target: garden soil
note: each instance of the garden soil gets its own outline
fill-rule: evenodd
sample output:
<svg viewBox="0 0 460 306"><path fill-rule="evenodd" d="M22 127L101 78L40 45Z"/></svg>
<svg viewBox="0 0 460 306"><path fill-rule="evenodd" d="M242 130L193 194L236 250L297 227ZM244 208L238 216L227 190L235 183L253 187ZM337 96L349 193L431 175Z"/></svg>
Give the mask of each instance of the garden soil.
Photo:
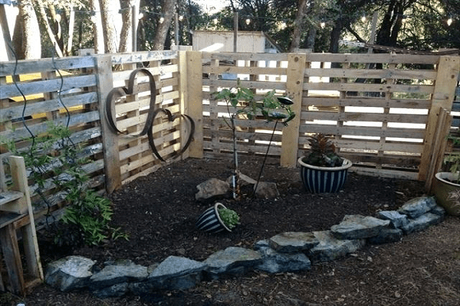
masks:
<svg viewBox="0 0 460 306"><path fill-rule="evenodd" d="M107 260L130 259L138 264L149 265L160 262L170 255L182 256L201 261L213 253L231 246L251 248L255 242L286 231L310 231L325 230L338 223L348 214L375 215L378 210L394 210L412 198L424 195L423 182L362 176L351 173L343 189L338 194L309 194L303 189L298 170L279 167L276 160L268 159L262 174L262 181L276 182L280 193L279 197L270 199L252 198L250 189L242 188L242 199L236 201L229 198L219 200L240 215L242 223L232 232L210 234L198 231L194 226L197 217L215 202L199 202L195 200L196 185L210 178L226 179L231 176L233 169L232 161L208 159L187 159L187 160L165 165L157 171L128 183L110 196L114 206L113 226L122 228L129 236L129 240L106 241L102 246L71 249L53 247L45 238L39 239L43 265L66 255L82 255L102 263ZM313 265L311 270L299 273L268 274L264 272L251 272L243 276L203 282L191 289L183 291L156 291L144 296L126 296L118 298L98 299L88 291L64 293L44 285L36 287L25 299L5 293L0 295L0 305L15 305L23 301L27 306L46 305L108 305L112 306L129 305L367 305L460 305L460 219L448 216L443 223L421 232L405 236L400 242L382 245L368 245L356 252L336 261ZM262 157L241 158L240 171L256 180L261 169Z"/></svg>

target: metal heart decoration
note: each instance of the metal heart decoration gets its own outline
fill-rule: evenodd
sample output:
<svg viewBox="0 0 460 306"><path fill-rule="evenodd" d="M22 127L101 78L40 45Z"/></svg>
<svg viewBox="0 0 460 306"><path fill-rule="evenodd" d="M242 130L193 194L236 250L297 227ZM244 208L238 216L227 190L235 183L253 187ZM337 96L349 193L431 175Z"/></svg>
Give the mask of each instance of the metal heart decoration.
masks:
<svg viewBox="0 0 460 306"><path fill-rule="evenodd" d="M192 141L195 129L195 124L193 120L190 116L184 114L174 115L167 109L156 108L156 87L154 78L150 71L144 68L140 68L133 71L130 75L128 82L128 87L118 87L111 90L107 96L106 105L106 119L111 131L117 134L122 134L124 133L117 128L113 110L113 102L116 97L120 98L127 95L131 95L136 93L134 90L134 82L137 75L140 72L148 76L150 87L150 99L148 115L144 126L142 130L139 134L129 135L133 137L138 137L146 135L148 136L150 146L152 151L159 160L166 161L159 153L154 144L153 129L153 123L155 118L159 113L163 113L167 115L169 121L171 122L180 117L184 119L189 126L189 134L186 142L182 148L178 151L175 151L170 158L183 154Z"/></svg>

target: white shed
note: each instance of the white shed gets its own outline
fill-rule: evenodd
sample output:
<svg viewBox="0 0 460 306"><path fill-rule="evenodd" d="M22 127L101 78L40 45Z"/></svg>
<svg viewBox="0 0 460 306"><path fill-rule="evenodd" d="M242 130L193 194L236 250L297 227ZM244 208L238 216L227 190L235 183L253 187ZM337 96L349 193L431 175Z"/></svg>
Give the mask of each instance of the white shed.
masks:
<svg viewBox="0 0 460 306"><path fill-rule="evenodd" d="M210 51L233 52L234 48L234 31L194 31L193 36L193 50L199 51L205 49ZM271 39L263 32L259 31L238 31L237 52L264 53L274 53L279 52L278 47L273 44Z"/></svg>

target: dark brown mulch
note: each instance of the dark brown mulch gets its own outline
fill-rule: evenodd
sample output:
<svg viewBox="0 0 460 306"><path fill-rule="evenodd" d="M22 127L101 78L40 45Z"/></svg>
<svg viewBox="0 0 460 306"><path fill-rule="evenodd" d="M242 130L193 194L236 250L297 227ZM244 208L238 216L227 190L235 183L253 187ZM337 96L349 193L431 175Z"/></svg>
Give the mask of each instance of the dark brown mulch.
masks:
<svg viewBox="0 0 460 306"><path fill-rule="evenodd" d="M80 248L71 252L103 262L110 259L127 258L139 264L148 265L161 261L170 255L184 256L197 260L204 260L212 253L230 246L252 247L255 242L285 231L303 231L324 230L340 222L346 214L374 215L379 210L396 209L408 200L423 194L423 182L379 178L351 174L342 191L336 194L309 195L303 188L299 176L299 170L282 168L270 159L264 170L262 180L277 182L281 196L274 199L260 199L246 198L240 201L226 200L221 201L241 215L241 224L233 232L214 235L201 232L194 228L195 221L199 214L213 204L195 202L196 185L212 177L224 180L232 174L232 161L189 159L165 166L156 172L127 184L111 196L114 206L113 225L122 227L130 236L129 241L120 240L112 241L101 246ZM313 266L312 271L297 274L287 273L272 276L256 272L240 278L201 283L196 288L182 292L154 292L150 295L141 297L130 296L116 299L99 300L87 292L59 293L45 285L38 288L25 300L31 305L254 305L429 305L439 300L438 305L456 305L459 297L454 288L460 288L459 266L460 243L455 233L460 227L459 218L448 218L446 222L425 232L405 237L401 243L378 246L368 246L345 259ZM252 158L241 161L241 171L256 179L261 165L262 158ZM63 252L52 250L42 243L41 249L44 262L63 256ZM19 301L4 296L5 301Z"/></svg>

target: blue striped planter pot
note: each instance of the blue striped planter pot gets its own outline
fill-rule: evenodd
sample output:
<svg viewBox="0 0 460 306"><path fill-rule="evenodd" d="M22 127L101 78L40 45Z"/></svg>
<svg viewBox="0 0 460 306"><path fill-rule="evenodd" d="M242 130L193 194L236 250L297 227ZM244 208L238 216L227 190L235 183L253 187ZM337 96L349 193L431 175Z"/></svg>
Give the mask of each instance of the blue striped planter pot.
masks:
<svg viewBox="0 0 460 306"><path fill-rule="evenodd" d="M303 157L297 160L301 167L301 178L304 186L306 190L312 193L334 193L339 191L343 186L346 180L347 176L348 170L352 165L351 161L347 159L344 159L343 165L339 167L325 167L313 166L302 161Z"/></svg>
<svg viewBox="0 0 460 306"><path fill-rule="evenodd" d="M218 208L227 208L222 204L217 202L214 206L209 208L202 213L197 220L195 226L199 229L211 233L216 233L221 232L225 230L231 232L232 230L227 227L221 219L218 212Z"/></svg>

